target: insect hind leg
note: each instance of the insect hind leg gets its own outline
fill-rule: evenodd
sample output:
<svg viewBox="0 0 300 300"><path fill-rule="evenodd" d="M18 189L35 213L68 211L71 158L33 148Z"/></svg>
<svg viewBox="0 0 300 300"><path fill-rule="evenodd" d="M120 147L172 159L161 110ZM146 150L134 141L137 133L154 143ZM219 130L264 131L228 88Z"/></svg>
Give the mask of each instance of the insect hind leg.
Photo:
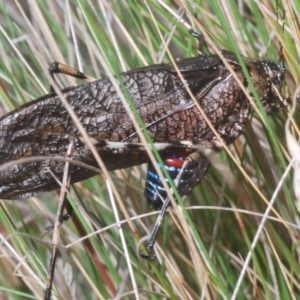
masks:
<svg viewBox="0 0 300 300"><path fill-rule="evenodd" d="M95 80L93 78L78 70L72 67L65 64L54 61L54 62L51 63L48 69L49 72L52 79L56 82L54 75L55 74L62 74L76 78L86 81L91 81ZM54 91L52 86L50 86L50 91L52 92Z"/></svg>
<svg viewBox="0 0 300 300"><path fill-rule="evenodd" d="M208 170L210 165L210 161L206 157L202 156L199 152L194 152L185 158L179 171L174 181L175 186L182 197L188 194L193 188L193 187L199 183ZM161 207L159 215L148 240L146 247L149 254L141 253L141 256L144 258L153 260L156 256L150 254L153 250L154 245L157 237L161 222L163 221L163 218L170 204L170 198L167 196ZM161 195L159 195L155 199L157 202ZM146 189L145 193L147 197L147 186L146 184ZM188 173L188 177L184 176ZM160 205L156 202L154 203L157 205ZM153 204L150 200L150 204L154 205ZM149 183L147 178L147 184ZM157 188L155 192L158 192ZM165 162L168 160L166 158ZM161 206L155 207L157 208Z"/></svg>

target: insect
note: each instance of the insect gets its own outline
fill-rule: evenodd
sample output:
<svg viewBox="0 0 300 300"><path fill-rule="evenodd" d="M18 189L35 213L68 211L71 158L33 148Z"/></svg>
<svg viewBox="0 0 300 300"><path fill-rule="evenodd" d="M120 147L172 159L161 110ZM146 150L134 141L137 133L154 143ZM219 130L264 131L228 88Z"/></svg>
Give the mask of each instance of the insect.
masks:
<svg viewBox="0 0 300 300"><path fill-rule="evenodd" d="M165 65L161 64L142 68L123 73L121 77L145 124L154 143L164 143L163 151L186 148L186 143L201 146L202 141L208 142L205 147L222 148L190 97L173 65L169 64ZM131 148L130 145L140 143L139 138L109 79L107 78L89 84L73 88L64 94L90 137L97 141L95 145L109 170L121 169L149 161L142 147ZM56 95L51 93L22 106L0 119L0 154L1 164L25 157L60 155L64 157L69 141L81 141L82 136ZM185 59L177 62L178 68L198 102L227 145L241 134L251 111L251 105L230 73L216 54ZM58 186L55 180L47 170L49 167L60 179L64 164L46 160L11 167L1 172L0 198L5 199L21 199L52 190ZM284 70L277 64L269 60L260 60L245 58L244 62L248 68L255 86L267 113L275 112L284 106L276 92L284 79ZM89 149L83 143L75 149L74 159L94 166L95 162ZM235 54L223 50L223 54L246 87L247 83ZM71 182L73 183L95 175L93 172L74 166L71 169ZM126 157L130 153L132 160L128 161ZM124 142L116 146L112 142Z"/></svg>
<svg viewBox="0 0 300 300"><path fill-rule="evenodd" d="M172 64L157 64L121 73L120 77L138 112L156 148L165 160L174 153L183 153L184 158L195 152L201 156L187 164L188 175L186 179L183 171L177 170L175 176L179 182L179 193L184 196L199 182L206 172L210 164L205 155L210 152L222 150L222 144L205 119L203 113L226 144L232 143L244 131L244 124L248 121L252 107L237 81L217 54L207 55L202 52L199 56L176 61L177 68ZM45 160L14 164L0 172L0 199L21 199L47 192L59 187L54 177L61 179L64 168L64 162L52 160L49 156L58 156L65 157L68 145L73 141L75 146L72 159L93 166L98 166L90 149L86 144L80 132L57 95L52 92L20 107L4 116L0 120L0 164L31 157L45 156ZM148 162L149 158L133 124L109 77L88 84L61 91L74 111L104 162L108 170L121 169ZM259 60L244 57L243 59L266 113L274 113L286 106L288 101L281 101L278 93L284 80L285 68L270 60ZM222 54L247 91L251 93L246 77L235 54L223 49ZM70 182L74 183L96 175L95 172L74 164L70 168ZM149 179L146 191L148 200L157 208L161 207L157 192L152 189L154 185ZM200 36L192 32L194 36L200 40ZM185 165L180 165L178 169L185 169ZM193 98L203 111L199 110ZM166 197L163 191L161 198ZM149 250L153 247L150 242Z"/></svg>

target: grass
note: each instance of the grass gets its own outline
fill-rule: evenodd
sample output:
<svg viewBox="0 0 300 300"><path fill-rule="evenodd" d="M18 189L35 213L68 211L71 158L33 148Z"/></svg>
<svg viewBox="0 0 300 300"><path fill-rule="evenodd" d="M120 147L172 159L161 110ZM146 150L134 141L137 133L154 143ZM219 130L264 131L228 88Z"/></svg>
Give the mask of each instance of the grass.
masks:
<svg viewBox="0 0 300 300"><path fill-rule="evenodd" d="M288 169L292 154L300 152L284 129L289 112L281 112L274 116L264 116L262 121L255 112L244 134L229 148L235 160L225 150L216 156L208 174L184 202L189 215L188 222L182 214L173 214L165 220L157 242L159 259L151 263L139 259L138 250L140 239L149 232L156 219L157 212L152 212L143 199L146 165L110 173L120 200L116 205L119 216L115 216L105 179L98 176L75 185L70 200L74 205L76 218L63 224L60 249L54 283L53 297L65 299L99 299L120 298L161 299L165 296L171 299L230 299L236 295L236 299L298 299L300 294L299 279L299 230L296 206L298 167ZM201 1L186 2L178 6L172 1L165 1L170 10L166 10L158 1L110 1L93 3L79 0L71 1L69 9L62 1L23 1L21 8L12 2L0 2L1 30L0 90L1 114L50 91L47 65L54 60L76 67L97 78L151 64L170 61L161 38L170 39L169 50L175 59L196 56L196 41L189 36L185 27L172 16L171 11L183 16L198 31L207 33L208 49L214 47L236 51L247 57L268 58L278 62L280 40L283 46L287 71L284 95L293 95L299 80L299 67L297 51L298 31L293 15L299 16L300 10L296 1L279 2L276 14L276 3L247 1L239 1L239 7L229 1L221 6L215 0L209 5ZM50 251L51 233L46 234L45 227L53 223L57 207L57 195L53 192L21 201L0 201L1 228L0 293L12 299L42 299ZM246 266L245 261L267 207L271 199L276 199L272 209ZM60 86L65 87L82 83L66 76L58 76ZM297 127L289 126L292 136L297 140L298 134ZM116 218L123 220L121 233L116 224ZM239 283L244 265L246 272ZM292 120L297 124L297 110ZM89 239L79 240L89 233ZM70 23L75 31L71 36ZM287 169L287 177L280 180ZM124 234L124 243L119 235ZM283 20L283 9L287 13Z"/></svg>

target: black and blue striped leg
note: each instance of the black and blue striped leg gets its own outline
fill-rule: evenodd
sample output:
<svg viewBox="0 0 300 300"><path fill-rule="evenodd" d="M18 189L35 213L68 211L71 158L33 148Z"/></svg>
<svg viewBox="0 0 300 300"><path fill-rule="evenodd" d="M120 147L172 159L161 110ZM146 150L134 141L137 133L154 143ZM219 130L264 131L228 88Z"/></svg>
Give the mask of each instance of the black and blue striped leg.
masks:
<svg viewBox="0 0 300 300"><path fill-rule="evenodd" d="M174 183L181 197L185 196L192 190L194 186L198 184L206 173L210 165L210 161L205 157L202 156L199 152L195 152L189 155L179 152L164 157L164 164L172 179L174 179ZM149 254L141 253L142 258L153 259L156 257L149 255L153 250L160 226L168 207L170 204L170 198L166 196L166 192L162 186L161 180L156 173L150 164L146 184L145 193L148 203L156 208L161 208L160 213L154 226L146 247ZM161 198L165 198L165 200L162 204Z"/></svg>

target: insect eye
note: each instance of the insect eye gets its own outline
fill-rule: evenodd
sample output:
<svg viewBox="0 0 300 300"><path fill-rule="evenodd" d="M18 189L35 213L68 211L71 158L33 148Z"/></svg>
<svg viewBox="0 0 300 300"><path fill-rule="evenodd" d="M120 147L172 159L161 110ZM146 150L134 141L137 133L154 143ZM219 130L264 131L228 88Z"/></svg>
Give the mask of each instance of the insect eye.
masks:
<svg viewBox="0 0 300 300"><path fill-rule="evenodd" d="M279 82L283 81L285 79L285 75L284 72L281 72L277 74L277 75Z"/></svg>

